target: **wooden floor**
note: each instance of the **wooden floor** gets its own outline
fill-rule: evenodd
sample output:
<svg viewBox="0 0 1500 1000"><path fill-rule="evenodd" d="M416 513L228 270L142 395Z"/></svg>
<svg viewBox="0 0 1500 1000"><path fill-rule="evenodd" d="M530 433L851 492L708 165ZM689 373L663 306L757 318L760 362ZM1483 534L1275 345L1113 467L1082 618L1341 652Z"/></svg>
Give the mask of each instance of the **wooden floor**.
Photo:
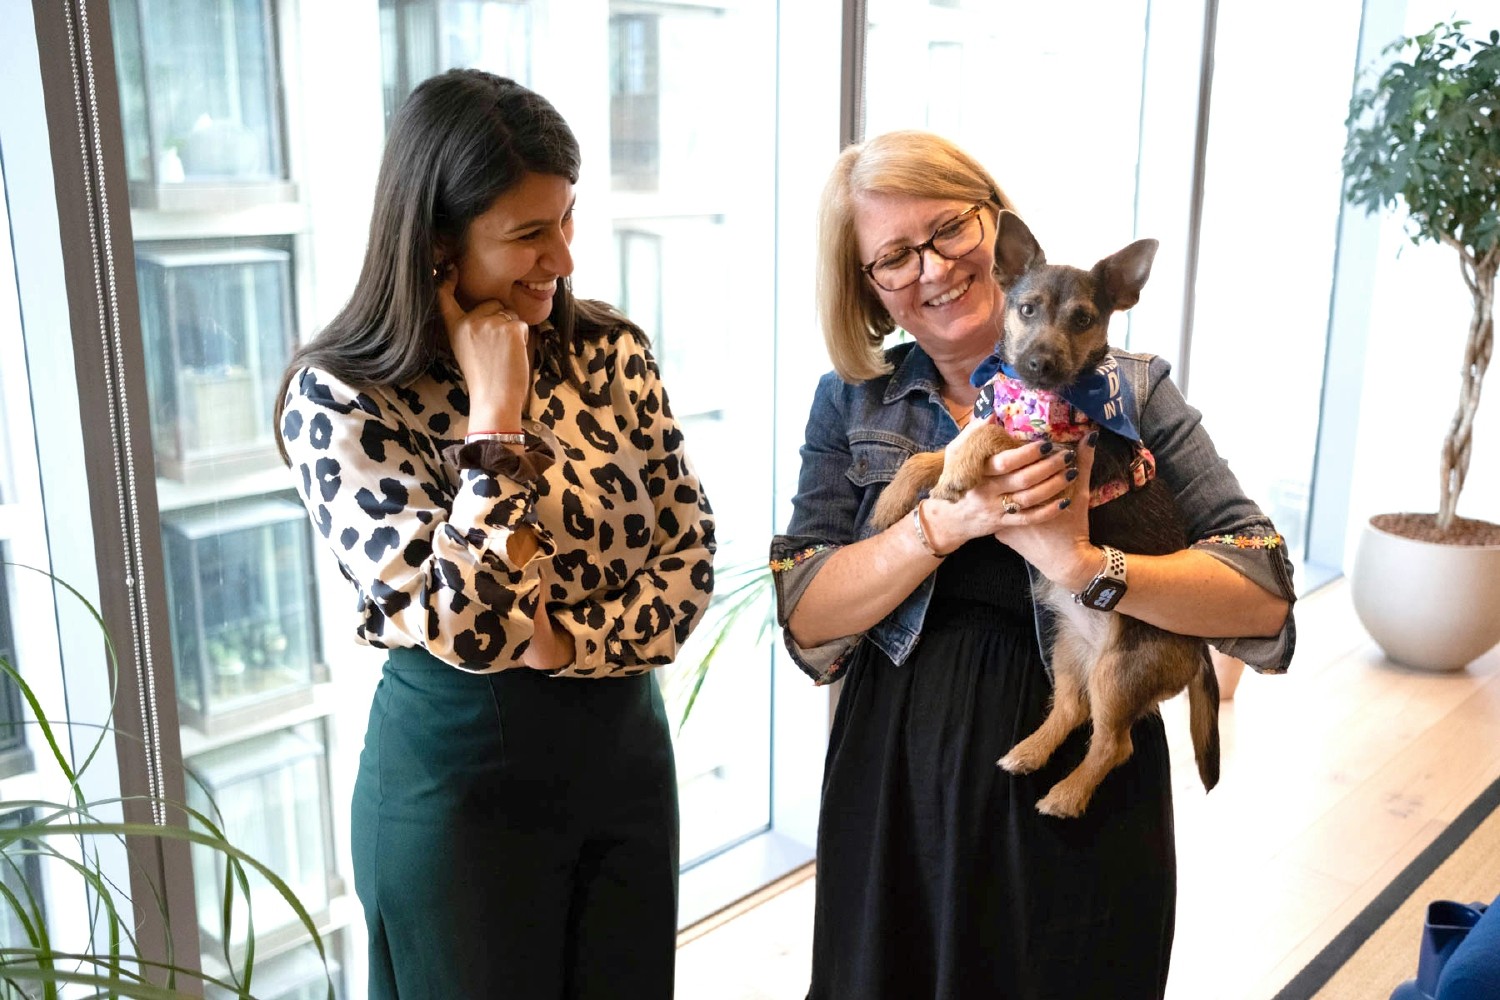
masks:
<svg viewBox="0 0 1500 1000"><path fill-rule="evenodd" d="M1223 780L1210 796L1196 783L1182 698L1163 705L1173 756L1180 874L1179 909L1168 1000L1268 1000L1489 784L1500 776L1500 648L1456 674L1434 675L1405 670L1388 663L1357 624L1343 580L1304 598L1298 605L1299 646L1291 671L1280 677L1245 674L1235 697L1222 707ZM684 932L679 949L677 1000L803 1000L807 983L814 875L808 868L746 905ZM1493 898L1498 887L1475 887L1475 898Z"/></svg>

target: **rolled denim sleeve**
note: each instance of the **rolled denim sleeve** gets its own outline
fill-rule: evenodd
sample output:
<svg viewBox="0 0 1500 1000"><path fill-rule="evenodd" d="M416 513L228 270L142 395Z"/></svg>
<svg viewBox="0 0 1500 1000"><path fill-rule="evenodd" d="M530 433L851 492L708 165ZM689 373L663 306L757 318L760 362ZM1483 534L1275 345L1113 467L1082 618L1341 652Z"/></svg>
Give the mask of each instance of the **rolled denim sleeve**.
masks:
<svg viewBox="0 0 1500 1000"><path fill-rule="evenodd" d="M824 563L839 547L805 537L780 535L774 538L771 545L771 562L778 621L788 653L799 668L819 685L830 684L842 675L859 641L859 636L845 636L814 647L803 647L795 641L787 626L790 615L808 585Z"/></svg>
<svg viewBox="0 0 1500 1000"><path fill-rule="evenodd" d="M861 638L857 635L842 637L812 648L797 645L786 625L807 587L835 551L856 539L861 490L847 475L852 464L846 416L840 403L842 384L832 372L823 377L816 391L802 447L798 489L792 501L793 511L786 533L773 537L770 549L778 622L782 628L785 645L794 662L818 684L829 684L841 675Z"/></svg>
<svg viewBox="0 0 1500 1000"><path fill-rule="evenodd" d="M1209 553L1270 593L1294 603L1293 571L1284 540L1269 518L1246 495L1225 460L1218 453L1202 424L1201 413L1187 402L1170 378L1170 363L1159 357L1150 359L1142 408L1141 430L1147 446L1156 457L1158 474L1171 490L1186 521L1191 547ZM1279 634L1269 637L1211 636L1208 641L1222 652L1240 658L1262 673L1282 673L1287 669L1295 648L1295 615L1289 610Z"/></svg>

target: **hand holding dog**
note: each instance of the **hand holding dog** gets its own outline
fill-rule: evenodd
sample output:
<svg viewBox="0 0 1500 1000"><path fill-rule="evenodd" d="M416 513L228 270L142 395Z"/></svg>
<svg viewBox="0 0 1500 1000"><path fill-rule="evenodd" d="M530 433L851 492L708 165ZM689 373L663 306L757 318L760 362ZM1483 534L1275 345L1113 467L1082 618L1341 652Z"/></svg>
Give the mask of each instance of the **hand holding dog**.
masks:
<svg viewBox="0 0 1500 1000"><path fill-rule="evenodd" d="M1015 494L1015 500L1023 505L1022 513L1001 519L995 537L1013 550L1051 581L1074 593L1094 576L1099 564L1099 549L1090 542L1089 515L1090 482L1097 442L1086 439L1078 443L1075 462L1071 467L1077 473L1062 497L1051 496L1046 490L1054 481L1048 480L1036 488ZM995 455L997 465L1007 456L1029 449ZM1039 505L1025 510L1032 502Z"/></svg>
<svg viewBox="0 0 1500 1000"><path fill-rule="evenodd" d="M1073 449L1039 441L1001 451L989 457L978 481L955 501L929 500L924 510L937 550L949 553L970 539L991 533L1010 546L1009 529L1033 528L1045 538L1056 532L1040 527L1067 515L1074 505L1061 506L1062 501L1080 493L1074 488L1077 483L1086 483L1088 467L1092 464L1092 448L1085 448L1077 453L1077 465L1087 461L1089 466L1075 470ZM985 425L982 421L972 421L948 446L946 460L955 454L971 435ZM1067 520L1081 522L1085 542L1087 538L1087 504L1082 504L1083 512ZM1006 514L1007 502L1020 506L1020 513ZM1017 545L1011 546L1024 556L1028 553Z"/></svg>

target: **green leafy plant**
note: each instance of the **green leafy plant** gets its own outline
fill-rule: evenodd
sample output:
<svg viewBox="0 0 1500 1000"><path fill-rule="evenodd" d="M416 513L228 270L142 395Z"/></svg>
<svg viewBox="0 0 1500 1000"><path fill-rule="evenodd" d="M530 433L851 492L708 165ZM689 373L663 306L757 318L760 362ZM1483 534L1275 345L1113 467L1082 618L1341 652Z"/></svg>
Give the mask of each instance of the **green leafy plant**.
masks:
<svg viewBox="0 0 1500 1000"><path fill-rule="evenodd" d="M217 818L177 802L141 796L88 800L80 779L114 729L70 720L65 730L95 730L81 764L64 747L73 743L46 715L35 693L11 662L0 656L0 669L14 681L26 706L25 724L36 728L69 791L64 801L32 800L4 802L7 811L25 821L0 828L0 923L19 928L24 940L0 942L0 996L53 998L62 996L123 997L156 1000L201 996L203 987L212 986L241 998L251 998L256 964L253 915L247 915L243 945L232 950L226 943L221 956L229 973L217 976L175 963L142 958L134 932L134 900L110 878L100 858L103 841L148 838L191 842L223 855L225 862L219 941L232 941L236 899L250 899L249 872L263 878L288 903L328 967L323 942L309 913L290 888L276 873L228 841ZM32 891L28 870L36 870L36 862L62 866L76 877L89 896L88 950L66 951L41 899ZM119 662L100 613L76 589L46 571L13 563L0 563L45 575L81 602L98 624L114 678ZM108 817L130 802L159 806L179 825L121 822ZM167 921L161 892L148 878L155 903ZM327 997L332 1000L335 991L329 975ZM67 940L77 940L76 928L68 928ZM82 992L68 987L88 987L94 992Z"/></svg>
<svg viewBox="0 0 1500 1000"><path fill-rule="evenodd" d="M751 628L751 648L758 648L766 639L775 623L771 570L765 561L739 563L716 572L714 596L700 628L708 637L702 655L696 659L679 660L665 680L665 698L674 706L678 733L686 723L711 668L725 649L743 637L741 628Z"/></svg>
<svg viewBox="0 0 1500 1000"><path fill-rule="evenodd" d="M1397 40L1383 51L1392 60L1369 89L1359 90L1351 101L1344 161L1347 201L1371 211L1404 205L1412 243L1436 242L1455 248L1474 307L1465 348L1458 408L1442 446L1438 532L1451 529L1470 463L1473 422L1485 373L1493 351L1495 278L1500 260L1500 31L1490 31L1484 40L1465 35L1466 22L1439 23L1422 35Z"/></svg>

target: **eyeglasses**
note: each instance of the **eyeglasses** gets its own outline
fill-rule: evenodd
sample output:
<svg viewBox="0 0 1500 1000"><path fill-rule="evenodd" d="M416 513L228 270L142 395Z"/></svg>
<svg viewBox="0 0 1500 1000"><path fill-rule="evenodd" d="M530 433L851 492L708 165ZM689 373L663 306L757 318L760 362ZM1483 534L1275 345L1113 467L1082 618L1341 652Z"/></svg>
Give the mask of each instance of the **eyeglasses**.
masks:
<svg viewBox="0 0 1500 1000"><path fill-rule="evenodd" d="M946 259L956 260L975 250L984 240L983 203L978 203L963 213L939 225L928 240L918 245L900 247L883 255L873 262L862 266L861 270L879 287L889 292L902 290L920 279L924 270L924 251L929 250Z"/></svg>

